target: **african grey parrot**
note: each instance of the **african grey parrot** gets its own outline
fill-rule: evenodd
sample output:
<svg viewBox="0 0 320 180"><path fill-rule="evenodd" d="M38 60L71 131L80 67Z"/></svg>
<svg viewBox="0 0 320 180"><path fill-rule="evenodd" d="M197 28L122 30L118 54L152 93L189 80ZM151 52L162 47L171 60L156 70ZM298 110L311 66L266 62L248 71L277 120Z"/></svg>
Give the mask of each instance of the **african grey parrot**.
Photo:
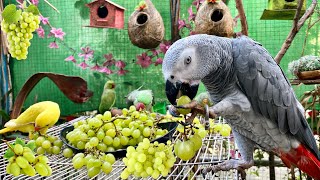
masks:
<svg viewBox="0 0 320 180"><path fill-rule="evenodd" d="M320 179L320 154L311 130L304 116L304 109L296 98L293 90L288 80L281 69L276 63L272 57L262 45L245 36L234 39L201 34L180 39L173 44L166 53L164 58L162 70L166 83L166 93L169 100L173 105L180 94L187 95L192 99L195 95L201 80L210 94L211 99L215 105L210 108L210 112L225 118L227 122L232 128L233 135L241 153L241 159L237 160L229 160L214 167L213 171L236 169L246 169L253 166L253 152L255 146L267 151L272 151L276 153L289 168L291 165L296 166L315 179Z"/></svg>

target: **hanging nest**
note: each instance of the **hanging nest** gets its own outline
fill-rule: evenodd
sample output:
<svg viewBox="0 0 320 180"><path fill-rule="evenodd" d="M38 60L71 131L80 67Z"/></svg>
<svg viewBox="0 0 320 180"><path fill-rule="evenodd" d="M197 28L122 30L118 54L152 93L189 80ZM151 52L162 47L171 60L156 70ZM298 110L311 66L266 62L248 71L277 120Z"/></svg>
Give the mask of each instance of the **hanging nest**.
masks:
<svg viewBox="0 0 320 180"><path fill-rule="evenodd" d="M137 10L132 13L129 19L128 26L128 32L130 40L134 45L140 47L140 48L149 49L155 48L160 44L164 37L164 26L163 21L161 16L154 6L151 2L150 0L146 0L146 7Z"/></svg>
<svg viewBox="0 0 320 180"><path fill-rule="evenodd" d="M200 6L200 7L195 18L195 32L198 34L207 34L219 36L224 37L232 37L233 35L233 19L230 12L229 8L221 1L213 3L205 2Z"/></svg>

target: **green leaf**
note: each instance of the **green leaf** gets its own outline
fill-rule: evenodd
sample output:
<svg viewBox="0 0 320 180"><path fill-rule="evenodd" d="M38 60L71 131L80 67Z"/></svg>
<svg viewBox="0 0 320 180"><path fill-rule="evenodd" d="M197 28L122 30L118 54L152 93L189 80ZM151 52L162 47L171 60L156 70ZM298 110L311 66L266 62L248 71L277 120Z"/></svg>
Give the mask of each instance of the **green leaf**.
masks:
<svg viewBox="0 0 320 180"><path fill-rule="evenodd" d="M30 12L34 14L35 15L39 15L40 13L38 7L34 5L29 5L26 10L26 12Z"/></svg>
<svg viewBox="0 0 320 180"><path fill-rule="evenodd" d="M20 138L16 138L15 143L15 144L19 144L23 146L23 147L26 146L25 142L23 142L25 141Z"/></svg>
<svg viewBox="0 0 320 180"><path fill-rule="evenodd" d="M26 146L27 147L29 147L33 152L36 147L35 141L29 141Z"/></svg>
<svg viewBox="0 0 320 180"><path fill-rule="evenodd" d="M13 146L15 145L11 144L11 148L8 147L8 148L5 153L3 157L7 159L8 159L14 156L16 154L10 149L15 147Z"/></svg>
<svg viewBox="0 0 320 180"><path fill-rule="evenodd" d="M2 14L3 19L8 23L9 23L9 24L18 22L19 19L21 14L21 10L16 10L16 6L14 4L10 4L6 6L3 11Z"/></svg>
<svg viewBox="0 0 320 180"><path fill-rule="evenodd" d="M0 110L0 116L4 119L2 120L9 121L10 119L10 117L4 110Z"/></svg>

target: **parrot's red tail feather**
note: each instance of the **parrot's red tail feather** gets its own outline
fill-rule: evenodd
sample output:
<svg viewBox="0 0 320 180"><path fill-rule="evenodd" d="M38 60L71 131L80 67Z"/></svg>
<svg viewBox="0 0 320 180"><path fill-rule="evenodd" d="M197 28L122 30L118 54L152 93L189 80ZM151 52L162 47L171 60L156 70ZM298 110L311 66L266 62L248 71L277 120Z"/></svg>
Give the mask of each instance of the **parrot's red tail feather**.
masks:
<svg viewBox="0 0 320 180"><path fill-rule="evenodd" d="M292 165L297 167L304 172L316 180L320 180L320 162L317 158L317 157L301 144L297 147L298 148L293 149L288 152L280 152L280 157L285 164L289 167Z"/></svg>

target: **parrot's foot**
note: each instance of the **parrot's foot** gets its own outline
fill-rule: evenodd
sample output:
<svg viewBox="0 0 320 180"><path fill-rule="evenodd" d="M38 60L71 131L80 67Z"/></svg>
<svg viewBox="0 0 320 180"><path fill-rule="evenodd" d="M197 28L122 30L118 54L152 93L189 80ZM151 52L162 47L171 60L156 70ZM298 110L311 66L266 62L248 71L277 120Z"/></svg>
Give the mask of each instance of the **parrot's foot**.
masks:
<svg viewBox="0 0 320 180"><path fill-rule="evenodd" d="M245 179L246 176L245 169L247 169L253 166L254 165L253 161L249 162L241 160L239 160L231 159L217 165L212 166L204 169L202 170L202 174L204 177L207 173L211 172L215 173L219 171L228 171L232 169L236 169L241 175L241 179Z"/></svg>

